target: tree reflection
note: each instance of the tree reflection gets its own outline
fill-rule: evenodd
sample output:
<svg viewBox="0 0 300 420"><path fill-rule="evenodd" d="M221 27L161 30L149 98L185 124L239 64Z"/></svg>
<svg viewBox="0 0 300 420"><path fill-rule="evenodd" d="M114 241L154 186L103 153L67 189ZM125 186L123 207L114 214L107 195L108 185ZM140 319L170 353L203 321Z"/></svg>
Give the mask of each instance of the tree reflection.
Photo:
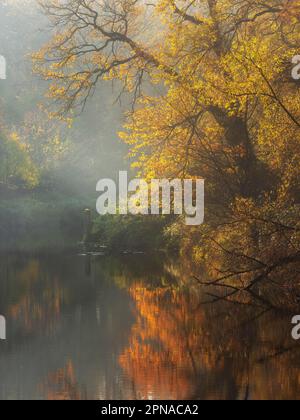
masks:
<svg viewBox="0 0 300 420"><path fill-rule="evenodd" d="M40 386L41 390L48 400L79 400L86 399L85 393L80 387L77 381L73 362L70 360L68 360L64 368L59 369L51 374L50 372L44 383Z"/></svg>
<svg viewBox="0 0 300 420"><path fill-rule="evenodd" d="M253 302L248 293L233 300L216 299L212 304L206 293L220 297L220 288L199 287L199 282L191 282L192 267L181 266L163 257L153 263L148 256L125 259L92 259L91 276L85 275L85 261L77 258L69 260L62 256L53 258L7 258L0 267L1 273L0 306L11 322L9 346L3 347L0 370L3 386L1 395L8 396L10 389L30 397L35 396L50 399L139 399L291 399L299 397L300 385L299 365L300 347L291 337L291 315L274 310L257 299ZM17 354L22 362L15 364Z"/></svg>
<svg viewBox="0 0 300 420"><path fill-rule="evenodd" d="M240 306L226 301L208 305L198 304L204 299L198 289L181 290L182 288L167 287L153 290L138 284L130 288L130 293L136 304L137 319L131 333L130 344L120 357L120 364L133 384L127 398L188 399L268 399L279 398L292 399L299 395L300 379L296 361L300 353L299 349L291 339L289 318L266 309L248 306Z"/></svg>

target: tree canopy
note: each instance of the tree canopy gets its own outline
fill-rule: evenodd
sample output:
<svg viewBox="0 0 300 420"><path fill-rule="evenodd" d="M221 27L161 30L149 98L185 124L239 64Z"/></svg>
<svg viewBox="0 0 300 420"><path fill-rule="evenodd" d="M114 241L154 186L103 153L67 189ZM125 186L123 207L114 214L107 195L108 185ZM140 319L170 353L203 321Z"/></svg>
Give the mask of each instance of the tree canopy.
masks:
<svg viewBox="0 0 300 420"><path fill-rule="evenodd" d="M261 274L267 277L282 268L299 262L299 187L300 119L299 82L292 78L293 57L299 53L300 30L300 1L278 0L155 0L150 4L141 0L40 0L41 5L56 30L56 34L34 57L34 70L46 80L51 82L47 95L53 106L50 115L68 119L82 110L102 79L119 81L123 91L131 93L132 107L128 110L126 123L121 136L129 145L134 164L145 177L203 177L206 181L207 215L205 228L187 233L188 249L203 257L207 248L217 266L217 272L244 279L253 286Z"/></svg>

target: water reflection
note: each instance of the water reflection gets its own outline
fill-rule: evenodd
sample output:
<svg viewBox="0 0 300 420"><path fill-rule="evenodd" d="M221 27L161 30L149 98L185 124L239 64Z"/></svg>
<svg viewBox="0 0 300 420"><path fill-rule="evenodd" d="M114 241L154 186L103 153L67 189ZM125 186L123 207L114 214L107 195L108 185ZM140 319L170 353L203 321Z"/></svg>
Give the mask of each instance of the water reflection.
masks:
<svg viewBox="0 0 300 420"><path fill-rule="evenodd" d="M0 312L7 317L7 342L0 342L0 399L144 399L148 398L169 399L274 399L298 399L300 385L300 344L291 339L290 316L261 308L232 304L221 301L212 305L203 305L202 290L195 284L190 285L190 272L170 259L137 255L114 258L91 256L49 255L30 257L16 255L2 256L0 260Z"/></svg>

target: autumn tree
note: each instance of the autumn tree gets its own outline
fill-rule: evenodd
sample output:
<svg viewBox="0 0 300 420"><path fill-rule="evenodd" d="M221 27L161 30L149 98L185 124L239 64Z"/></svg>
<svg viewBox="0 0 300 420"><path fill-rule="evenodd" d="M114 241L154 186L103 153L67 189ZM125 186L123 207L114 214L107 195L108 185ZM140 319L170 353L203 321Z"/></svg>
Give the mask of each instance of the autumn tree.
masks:
<svg viewBox="0 0 300 420"><path fill-rule="evenodd" d="M39 177L39 173L30 156L25 146L21 141L17 132L7 132L3 127L0 131L0 185L7 187L9 187L17 185L28 188L32 188L37 185Z"/></svg>
<svg viewBox="0 0 300 420"><path fill-rule="evenodd" d="M198 229L187 235L195 240L189 249L204 239L201 249L216 247L219 264L218 270L239 278L246 275L245 283L251 286L260 275L267 277L279 267L288 267L299 262L299 131L300 125L299 84L291 77L292 57L299 53L300 1L278 0L263 1L253 0L156 0L150 4L141 0L41 0L41 5L55 28L55 34L50 42L34 55L34 70L51 82L48 95L54 107L50 114L62 118L71 118L82 110L102 79L118 81L123 90L132 94L132 109L128 111L125 129L121 136L129 145L134 164L145 177L203 177L206 181L207 213L205 234ZM231 272L227 266L234 262L237 266Z"/></svg>

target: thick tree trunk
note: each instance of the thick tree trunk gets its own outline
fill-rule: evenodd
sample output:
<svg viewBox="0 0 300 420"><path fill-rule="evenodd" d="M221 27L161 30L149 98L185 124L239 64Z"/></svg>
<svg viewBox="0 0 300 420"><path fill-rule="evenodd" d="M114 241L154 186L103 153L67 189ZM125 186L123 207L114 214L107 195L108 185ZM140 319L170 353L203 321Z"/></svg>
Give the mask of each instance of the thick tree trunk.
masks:
<svg viewBox="0 0 300 420"><path fill-rule="evenodd" d="M225 139L229 147L236 148L240 145L240 150L236 158L236 165L238 169L238 175L239 191L242 196L247 197L257 197L264 188L264 182L266 179L261 179L264 171L261 162L258 161L254 148L249 135L247 124L244 119L236 116L230 116L224 111L217 107L210 107L209 111L211 112L215 119L225 130Z"/></svg>

